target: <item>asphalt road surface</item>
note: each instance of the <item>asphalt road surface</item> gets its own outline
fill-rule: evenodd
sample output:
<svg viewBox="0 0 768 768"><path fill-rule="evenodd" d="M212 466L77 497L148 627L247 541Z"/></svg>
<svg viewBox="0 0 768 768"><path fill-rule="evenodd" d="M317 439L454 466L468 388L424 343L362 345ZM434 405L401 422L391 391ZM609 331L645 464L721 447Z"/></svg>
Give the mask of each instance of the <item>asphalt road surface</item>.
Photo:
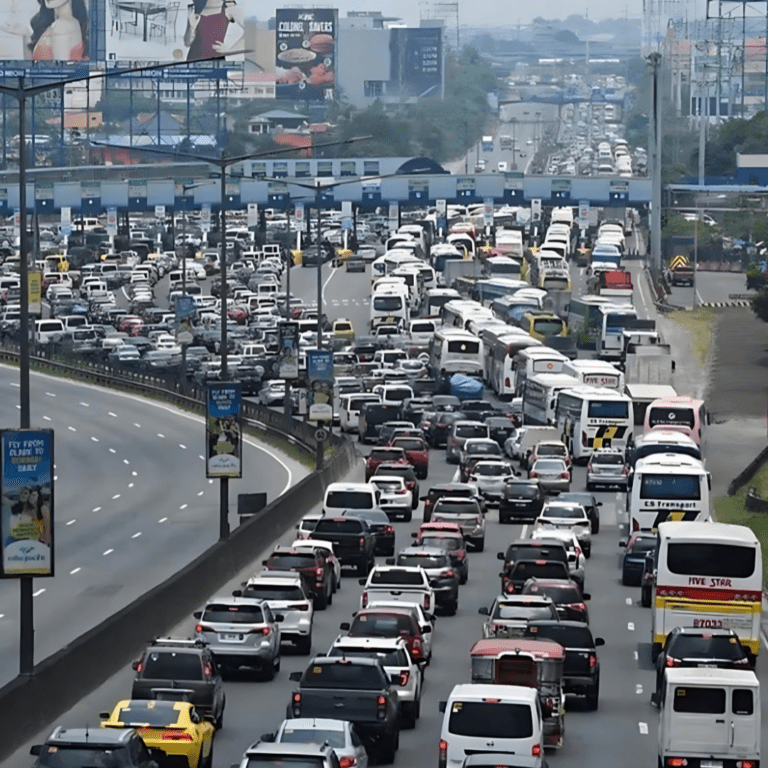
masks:
<svg viewBox="0 0 768 768"><path fill-rule="evenodd" d="M32 425L55 430L55 578L34 580L36 661L41 661L192 561L219 538L219 482L206 479L202 457L205 441L204 419L159 403L53 377L32 374L31 381ZM271 501L307 473L305 467L248 438L244 454L244 480L230 482L230 526L237 526L237 493L266 491ZM0 581L0 653L5 661L0 668L0 685L13 678L18 671L19 589L16 580ZM18 423L18 369L2 366L0 370L3 422L6 427Z"/></svg>

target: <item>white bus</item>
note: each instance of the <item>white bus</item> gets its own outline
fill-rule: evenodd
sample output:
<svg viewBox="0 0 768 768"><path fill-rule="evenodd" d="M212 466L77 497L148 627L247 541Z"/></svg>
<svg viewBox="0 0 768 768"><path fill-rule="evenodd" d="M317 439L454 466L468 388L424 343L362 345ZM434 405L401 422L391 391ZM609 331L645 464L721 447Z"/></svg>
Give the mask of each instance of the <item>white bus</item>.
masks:
<svg viewBox="0 0 768 768"><path fill-rule="evenodd" d="M625 382L624 374L607 361L595 360L578 359L569 361L563 365L563 372L578 379L580 384L613 389L620 392L624 392Z"/></svg>
<svg viewBox="0 0 768 768"><path fill-rule="evenodd" d="M536 373L561 373L564 363L569 359L558 351L542 344L538 346L531 346L518 352L513 359L513 370L515 374L514 384L515 390L514 395L518 398L524 391L526 379Z"/></svg>
<svg viewBox="0 0 768 768"><path fill-rule="evenodd" d="M635 462L634 471L629 475L627 493L630 527L632 531L657 529L659 523L669 520L684 521L710 520L710 497L711 477L700 460L690 456L671 452L650 455Z"/></svg>
<svg viewBox="0 0 768 768"><path fill-rule="evenodd" d="M406 328L410 315L410 309L407 285L400 288L394 285L387 285L372 294L370 309L370 326L372 331L382 324L397 324Z"/></svg>
<svg viewBox="0 0 768 768"><path fill-rule="evenodd" d="M461 373L465 375L479 378L483 378L483 343L479 338L468 332L460 329L443 326L437 329L429 345L430 364L437 373L444 372L448 374Z"/></svg>
<svg viewBox="0 0 768 768"><path fill-rule="evenodd" d="M636 311L629 305L612 304L599 306L600 318L600 338L598 342L598 358L606 360L620 360L624 353L624 330L632 327L638 317Z"/></svg>
<svg viewBox="0 0 768 768"><path fill-rule="evenodd" d="M537 373L528 377L525 384L522 409L524 425L552 425L554 420L556 397L561 390L568 389L578 386L579 382L575 377L561 373Z"/></svg>
<svg viewBox="0 0 768 768"><path fill-rule="evenodd" d="M486 384L497 394L500 399L509 400L515 395L515 380L513 366L514 357L522 350L539 347L544 347L542 343L520 330L506 326L506 329L487 328L482 331L481 336L484 346L484 372Z"/></svg>
<svg viewBox="0 0 768 768"><path fill-rule="evenodd" d="M468 325L471 320L478 320L482 318L497 319L491 310L478 302L470 300L457 300L445 303L441 309L441 318L444 325L466 330Z"/></svg>
<svg viewBox="0 0 768 768"><path fill-rule="evenodd" d="M632 436L633 422L632 401L628 396L610 389L585 386L581 386L559 392L555 412L555 424L575 461L586 462L595 450L609 448L625 451Z"/></svg>
<svg viewBox="0 0 768 768"><path fill-rule="evenodd" d="M659 545L657 557L655 587L652 606L652 653L655 661L668 633L676 627L695 627L707 629L733 629L752 661L759 655L762 602L762 557L760 544L752 530L744 526L706 522L663 522L658 527Z"/></svg>

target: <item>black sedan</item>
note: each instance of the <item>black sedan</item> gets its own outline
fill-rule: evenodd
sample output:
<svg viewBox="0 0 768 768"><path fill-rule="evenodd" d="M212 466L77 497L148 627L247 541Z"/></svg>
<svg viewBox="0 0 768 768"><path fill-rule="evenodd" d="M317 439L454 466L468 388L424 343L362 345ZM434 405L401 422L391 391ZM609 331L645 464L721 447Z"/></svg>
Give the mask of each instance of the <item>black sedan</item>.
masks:
<svg viewBox="0 0 768 768"><path fill-rule="evenodd" d="M649 532L634 532L627 542L621 540L620 545L625 548L622 564L622 584L629 586L640 586L647 553L652 553L656 548L658 540L657 534Z"/></svg>
<svg viewBox="0 0 768 768"><path fill-rule="evenodd" d="M544 491L536 480L516 479L506 483L503 496L500 501L499 510L499 522L503 524L518 520L535 520L541 512L545 499Z"/></svg>
<svg viewBox="0 0 768 768"><path fill-rule="evenodd" d="M420 425L430 446L436 448L445 447L447 443L447 437L454 422L466 418L464 414L457 410L439 410L424 413Z"/></svg>

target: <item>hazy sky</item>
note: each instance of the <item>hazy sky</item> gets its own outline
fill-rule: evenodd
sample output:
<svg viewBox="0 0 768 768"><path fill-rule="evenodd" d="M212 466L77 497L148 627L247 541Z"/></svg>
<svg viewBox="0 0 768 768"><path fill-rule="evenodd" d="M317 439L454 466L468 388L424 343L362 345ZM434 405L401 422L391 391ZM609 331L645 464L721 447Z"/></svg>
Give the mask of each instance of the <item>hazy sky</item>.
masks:
<svg viewBox="0 0 768 768"><path fill-rule="evenodd" d="M572 14L587 14L591 19L615 18L627 15L632 18L639 18L642 13L642 0L578 0L546 0L537 3L511 2L507 0L487 0L483 2L459 0L460 21L462 25L514 26L519 22L526 23L538 16L546 18L564 18ZM406 23L417 24L422 9L429 9L430 16L434 3L415 0L364 0L337 0L329 7L338 7L341 16L346 16L348 10L379 10L386 15L401 17ZM313 4L319 7L321 3L316 0Z"/></svg>

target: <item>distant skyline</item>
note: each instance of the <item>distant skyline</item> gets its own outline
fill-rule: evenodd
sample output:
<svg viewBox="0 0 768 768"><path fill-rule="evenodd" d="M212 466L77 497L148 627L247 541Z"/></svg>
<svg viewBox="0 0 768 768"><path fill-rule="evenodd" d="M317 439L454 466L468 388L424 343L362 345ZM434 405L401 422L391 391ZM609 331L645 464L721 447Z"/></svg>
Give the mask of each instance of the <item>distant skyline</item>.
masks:
<svg viewBox="0 0 768 768"><path fill-rule="evenodd" d="M518 23L528 24L536 17L563 19L572 14L586 15L596 21L604 19L625 17L638 18L642 15L643 0L628 0L616 2L612 0L560 0L556 2L533 3L529 4L519 3L512 4L506 0L487 0L481 3L458 0L461 26L515 27ZM422 9L429 9L430 16L434 2L415 2L411 0L367 0L363 5L357 0L336 0L325 7L338 7L340 17L346 16L348 11L359 11L363 10L380 11L386 16L397 16L410 25L418 25ZM315 0L312 5L320 8L322 3Z"/></svg>

